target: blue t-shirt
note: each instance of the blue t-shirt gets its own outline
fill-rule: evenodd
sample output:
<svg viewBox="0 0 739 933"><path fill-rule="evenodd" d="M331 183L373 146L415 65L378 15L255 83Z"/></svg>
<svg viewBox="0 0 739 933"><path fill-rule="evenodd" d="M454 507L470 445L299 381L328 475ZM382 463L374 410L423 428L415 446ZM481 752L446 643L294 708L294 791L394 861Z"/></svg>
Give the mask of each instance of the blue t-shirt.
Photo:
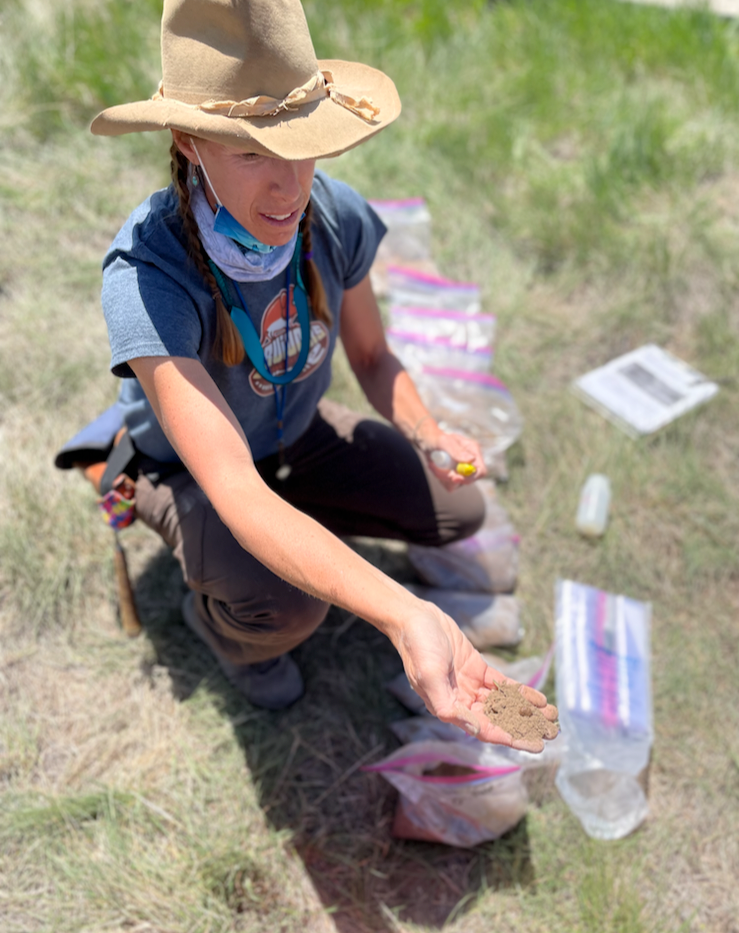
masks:
<svg viewBox="0 0 739 933"><path fill-rule="evenodd" d="M277 451L276 409L273 386L261 378L247 357L239 366L227 367L214 354L216 308L209 288L188 253L187 243L173 186L156 192L135 209L111 245L103 264L102 302L112 351L111 368L115 375L124 377L120 397L125 410L125 420L137 449L155 460L170 462L178 460L127 361L143 356L173 356L199 359L222 393L244 431L256 461ZM331 382L331 360L339 330L340 309L344 291L357 285L367 274L386 228L364 199L349 186L317 171L312 188L312 250L333 316L332 327L311 318L311 348L303 372L285 388L284 445L293 444L311 423L318 402ZM260 338L268 363L283 359L285 342L284 309L286 278L285 271L270 281L240 285L250 318ZM301 342L299 326L291 320L287 369L295 365Z"/></svg>

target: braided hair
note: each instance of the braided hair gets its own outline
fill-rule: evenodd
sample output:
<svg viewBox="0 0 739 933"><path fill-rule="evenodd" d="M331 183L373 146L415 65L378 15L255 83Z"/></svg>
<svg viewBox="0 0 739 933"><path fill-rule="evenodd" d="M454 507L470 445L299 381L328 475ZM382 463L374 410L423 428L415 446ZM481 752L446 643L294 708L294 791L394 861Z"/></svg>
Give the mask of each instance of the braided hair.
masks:
<svg viewBox="0 0 739 933"><path fill-rule="evenodd" d="M309 200L305 210L305 214L299 227L303 237L302 242L305 276L305 282L311 307L315 318L323 322L330 328L333 318L329 307L318 267L312 257L312 239L311 230L313 211L312 200Z"/></svg>
<svg viewBox="0 0 739 933"><path fill-rule="evenodd" d="M215 352L227 366L239 365L246 356L242 339L225 306L217 283L207 261L207 256L199 236L197 225L191 208L188 181L190 162L173 141L170 151L172 181L178 198L179 208L187 241L189 256L207 284L215 302L216 314ZM315 318L330 326L333 319L327 300L318 268L312 257L311 225L313 210L310 200L300 224L306 285L310 307Z"/></svg>

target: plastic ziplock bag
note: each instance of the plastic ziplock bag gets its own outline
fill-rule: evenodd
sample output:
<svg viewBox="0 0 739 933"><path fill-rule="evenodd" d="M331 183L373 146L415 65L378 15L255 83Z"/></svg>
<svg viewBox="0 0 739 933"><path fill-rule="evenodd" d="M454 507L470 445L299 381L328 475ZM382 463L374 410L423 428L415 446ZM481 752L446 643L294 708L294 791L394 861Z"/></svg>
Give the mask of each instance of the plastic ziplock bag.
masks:
<svg viewBox="0 0 739 933"><path fill-rule="evenodd" d="M447 340L449 346L460 348L472 352L482 349L489 350L493 347L496 319L493 315L487 314L468 313L423 307L403 306L391 306L389 313L389 330L412 335L420 335Z"/></svg>
<svg viewBox="0 0 739 933"><path fill-rule="evenodd" d="M528 804L528 797L519 766L503 758L498 759L486 746L431 741L407 744L377 764L367 766L362 770L378 772L400 792L392 833L397 838L425 840L466 848L497 838L516 825L524 815Z"/></svg>
<svg viewBox="0 0 739 933"><path fill-rule="evenodd" d="M426 587L409 584L405 587L419 598L433 603L454 620L473 645L480 650L491 647L504 646L514 646L519 643L524 633L519 620L520 614L518 601L512 596L449 590L436 587Z"/></svg>
<svg viewBox="0 0 739 933"><path fill-rule="evenodd" d="M369 202L386 226L387 232L381 241L370 272L372 285L376 295L380 297L387 297L389 293L388 272L388 265L406 265L421 273L437 275L438 271L432 257L431 242L431 216L422 197L397 200L373 200Z"/></svg>
<svg viewBox="0 0 739 933"><path fill-rule="evenodd" d="M431 255L431 216L423 198L410 198L395 200L370 200L369 204L376 212L387 228L387 232L381 241L378 250L378 258L397 263L407 260L412 261L429 259Z"/></svg>
<svg viewBox="0 0 739 933"><path fill-rule="evenodd" d="M444 366L488 373L492 364L495 323L494 315L474 314L421 307L401 306L391 306L389 317L389 326L386 332L391 348L407 369L416 375L421 372L424 366Z"/></svg>
<svg viewBox="0 0 739 933"><path fill-rule="evenodd" d="M457 282L440 276L426 273L408 267L387 265L387 281L391 305L401 305L457 311L472 314L481 313L480 289L476 283Z"/></svg>
<svg viewBox="0 0 739 933"><path fill-rule="evenodd" d="M523 420L510 392L502 381L490 374L443 367L425 366L416 380L419 392L427 408L431 411L443 430L465 434L473 438L480 444L486 464L498 454L509 448L519 437L523 428Z"/></svg>
<svg viewBox="0 0 739 933"><path fill-rule="evenodd" d="M512 528L492 531L481 530L471 537L442 547L434 548L412 544L408 546L408 557L417 573L427 585L444 589L490 594L509 593L515 588L518 571L518 537Z"/></svg>
<svg viewBox="0 0 739 933"><path fill-rule="evenodd" d="M482 347L473 350L469 350L462 346L454 346L449 338L410 333L389 328L386 332L389 348L416 380L426 367L447 366L466 371L486 373L491 369L493 357L489 349Z"/></svg>
<svg viewBox="0 0 739 933"><path fill-rule="evenodd" d="M515 588L518 571L518 549L519 539L511 525L510 527L493 530L481 530L471 537L446 546L434 548L412 544L408 546L408 558L423 582L431 587L466 592L494 594L509 593Z"/></svg>
<svg viewBox="0 0 739 933"><path fill-rule="evenodd" d="M485 515L481 529L468 538L440 547L430 547L412 544L408 545L408 557L414 568L426 585L448 590L482 593L508 593L514 589L517 581L519 537L505 510L498 502L493 484L485 479L476 483L485 500Z"/></svg>
<svg viewBox="0 0 739 933"><path fill-rule="evenodd" d="M634 830L648 815L648 802L638 778L649 762L653 735L650 666L651 605L564 579L557 583L556 640L556 684L560 721L567 740L567 751L556 779L558 789L589 835L601 839L619 839Z"/></svg>
<svg viewBox="0 0 739 933"><path fill-rule="evenodd" d="M566 752L566 741L561 732L555 739L546 742L542 753L530 753L502 746L490 746L499 760L506 760L521 767L523 780L528 792L530 803L540 803L554 794L556 774L563 756ZM389 728L402 744L431 741L440 741L479 746L479 740L469 736L461 729L448 723L443 723L430 715L410 717L390 723ZM480 763L487 763L483 752Z"/></svg>

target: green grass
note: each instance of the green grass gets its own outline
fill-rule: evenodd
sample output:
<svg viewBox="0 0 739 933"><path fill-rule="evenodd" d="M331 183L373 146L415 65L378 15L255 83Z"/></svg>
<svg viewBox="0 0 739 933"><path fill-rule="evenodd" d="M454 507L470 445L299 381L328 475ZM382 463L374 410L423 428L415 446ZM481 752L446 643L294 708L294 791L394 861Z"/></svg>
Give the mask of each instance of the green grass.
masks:
<svg viewBox="0 0 739 933"><path fill-rule="evenodd" d="M306 2L319 55L369 61L394 76L404 103L403 117L376 140L322 166L372 197L425 196L433 217L434 255L444 274L481 283L486 309L499 315L495 370L511 387L527 422L522 440L510 453L510 481L500 494L522 534L520 594L527 633L520 654L540 653L551 640L554 581L567 576L653 602L653 679L656 734L650 780L651 819L634 837L615 844L592 843L553 792L504 838L469 852L391 840L394 797L382 779L357 768L396 747L386 723L405 714L381 686L400 666L386 639L337 612L296 654L310 686L304 701L282 714L261 713L239 700L185 630L178 612L183 583L176 562L143 526L124 534L146 635L130 643L117 630L110 538L81 479L52 469L54 450L115 397L99 300L100 258L126 215L152 188L167 182L166 138L93 139L84 127L101 106L150 95L159 80L155 2L39 4L14 0L0 10L0 87L3 170L0 180L0 876L0 927L12 933L37 931L450 930L459 933L727 933L739 912L739 753L736 703L739 507L739 323L736 231L739 220L739 33L735 24L700 11L672 11L599 0L441 4L439 0ZM722 384L717 398L656 436L634 443L577 401L568 390L574 376L650 339L665 346ZM573 527L579 485L593 470L609 473L614 491L611 528L598 544L579 539ZM402 551L362 542L362 552L401 580L413 577ZM361 405L358 389L339 358L332 393Z"/></svg>
<svg viewBox="0 0 739 933"><path fill-rule="evenodd" d="M3 32L16 40L0 54L0 68L12 82L4 91L15 109L26 115L37 137L43 141L56 131L68 129L106 106L152 95L158 79L158 32L152 28L160 15L161 3L156 0L97 4L83 0L68 4L37 4L16 0L8 0L0 14Z"/></svg>

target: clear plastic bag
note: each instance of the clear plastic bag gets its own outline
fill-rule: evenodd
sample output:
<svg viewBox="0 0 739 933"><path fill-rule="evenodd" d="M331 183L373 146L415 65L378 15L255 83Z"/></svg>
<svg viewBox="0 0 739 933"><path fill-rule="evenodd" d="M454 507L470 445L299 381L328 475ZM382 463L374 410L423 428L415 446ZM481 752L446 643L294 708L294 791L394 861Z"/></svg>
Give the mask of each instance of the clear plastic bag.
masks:
<svg viewBox="0 0 739 933"><path fill-rule="evenodd" d="M389 324L386 334L391 349L416 380L426 367L450 367L456 369L488 373L492 367L495 318L490 315L415 306L392 305L389 314Z"/></svg>
<svg viewBox="0 0 739 933"><path fill-rule="evenodd" d="M487 466L494 462L496 456L510 447L519 437L523 428L523 420L510 392L503 382L491 374L444 367L425 366L416 379L418 390L424 403L434 416L443 430L465 434L479 442Z"/></svg>
<svg viewBox="0 0 739 933"><path fill-rule="evenodd" d="M518 601L512 596L450 590L409 584L405 587L419 598L433 603L454 620L473 645L480 650L491 647L514 646L519 643L524 633L520 623L520 613Z"/></svg>
<svg viewBox="0 0 739 933"><path fill-rule="evenodd" d="M431 308L474 314L481 313L480 287L474 283L459 282L437 275L425 273L412 268L388 264L387 269L387 283L391 305Z"/></svg>
<svg viewBox="0 0 739 933"><path fill-rule="evenodd" d="M390 328L386 332L387 341L390 349L417 381L426 367L448 366L457 369L475 372L488 373L491 367L493 358L491 350L481 347L470 351L462 346L454 346L448 338L421 334L414 334Z"/></svg>
<svg viewBox="0 0 739 933"><path fill-rule="evenodd" d="M485 500L485 516L482 527L474 536L437 548L412 544L408 545L408 558L425 585L442 589L491 594L510 593L515 587L518 573L519 537L505 510L498 502L493 483L483 479L477 484Z"/></svg>
<svg viewBox="0 0 739 933"><path fill-rule="evenodd" d="M476 482L476 487L483 497L485 511L481 530L513 529L508 513L498 498L495 483L486 478Z"/></svg>
<svg viewBox="0 0 739 933"><path fill-rule="evenodd" d="M528 797L520 766L501 756L479 742L475 745L450 742L426 741L404 746L377 764L365 766L364 770L378 772L400 792L392 833L397 838L425 840L466 848L497 838L515 826L526 812Z"/></svg>
<svg viewBox="0 0 739 933"><path fill-rule="evenodd" d="M431 216L422 197L396 200L371 200L370 203L387 227L387 232L380 244L371 271L372 284L376 295L385 297L389 294L388 273L388 265L408 266L420 273L437 275L438 271L432 258L431 241Z"/></svg>
<svg viewBox="0 0 739 933"><path fill-rule="evenodd" d="M442 547L435 548L412 544L408 545L408 557L416 572L427 585L449 590L494 594L509 593L515 588L518 572L518 538L512 528L493 531L481 530L471 537Z"/></svg>
<svg viewBox="0 0 739 933"><path fill-rule="evenodd" d="M602 839L619 839L634 830L648 815L648 803L639 779L649 762L653 735L650 669L650 633L651 607L647 604L565 579L557 583L556 642L556 685L560 722L568 744L556 782L561 794L590 836Z"/></svg>
<svg viewBox="0 0 739 933"><path fill-rule="evenodd" d="M388 333L409 337L425 337L436 342L440 348L447 347L472 353L483 351L492 353L496 320L494 316L487 314L476 314L432 308L394 305L390 307Z"/></svg>
<svg viewBox="0 0 739 933"><path fill-rule="evenodd" d="M378 258L387 262L400 263L404 262L431 259L431 215L423 198L409 198L394 200L370 200L369 203L388 229L380 244L377 254Z"/></svg>

